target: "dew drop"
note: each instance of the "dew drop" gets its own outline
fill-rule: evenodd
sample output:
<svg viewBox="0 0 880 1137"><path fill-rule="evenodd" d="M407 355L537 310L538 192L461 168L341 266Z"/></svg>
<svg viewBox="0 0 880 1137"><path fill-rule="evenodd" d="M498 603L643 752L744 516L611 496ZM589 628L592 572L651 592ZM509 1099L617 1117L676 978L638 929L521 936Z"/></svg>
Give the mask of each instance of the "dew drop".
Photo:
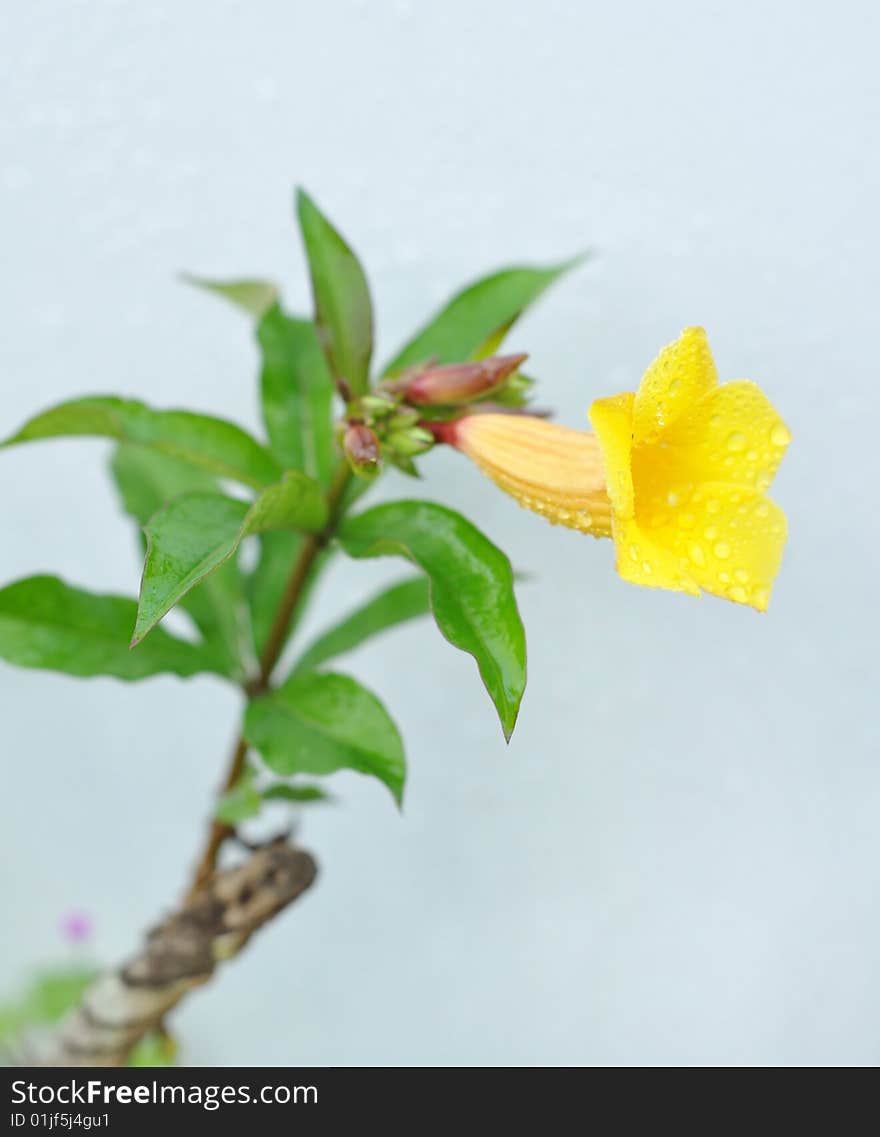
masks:
<svg viewBox="0 0 880 1137"><path fill-rule="evenodd" d="M703 566L706 562L706 557L703 548L699 545L693 542L688 549L689 556L692 562L698 566Z"/></svg>
<svg viewBox="0 0 880 1137"><path fill-rule="evenodd" d="M746 452L746 459L752 463L756 462L758 458L758 452L753 449Z"/></svg>
<svg viewBox="0 0 880 1137"><path fill-rule="evenodd" d="M756 517L763 519L769 515L769 507L765 502L756 507L755 512Z"/></svg>
<svg viewBox="0 0 880 1137"><path fill-rule="evenodd" d="M739 452L745 449L747 442L746 435L740 431L735 431L729 435L727 442L727 449L733 452Z"/></svg>
<svg viewBox="0 0 880 1137"><path fill-rule="evenodd" d="M746 584L749 580L749 573L745 569L739 568L734 571L734 578L741 584Z"/></svg>
<svg viewBox="0 0 880 1137"><path fill-rule="evenodd" d="M726 572L722 571L718 575L719 582L725 585L729 584L731 580L730 574Z"/></svg>
<svg viewBox="0 0 880 1137"><path fill-rule="evenodd" d="M769 589L763 588L755 589L754 596L755 604L762 609L766 609L768 605L770 596Z"/></svg>
<svg viewBox="0 0 880 1137"><path fill-rule="evenodd" d="M711 514L715 514L719 512L720 508L719 502L715 499L710 499L706 504L706 511Z"/></svg>
<svg viewBox="0 0 880 1137"><path fill-rule="evenodd" d="M720 541L714 545L713 550L714 553L717 558L723 560L729 558L731 551L730 546L726 542Z"/></svg>
<svg viewBox="0 0 880 1137"><path fill-rule="evenodd" d="M640 557L640 553L639 549L637 545L632 545L629 549L629 554L630 558L633 562L637 562Z"/></svg>
<svg viewBox="0 0 880 1137"><path fill-rule="evenodd" d="M642 570L646 575L650 575L653 571L651 563L647 561L642 561Z"/></svg>
<svg viewBox="0 0 880 1137"><path fill-rule="evenodd" d="M770 439L772 444L777 447L785 447L791 442L791 434L785 424L780 421L773 426L770 433Z"/></svg>
<svg viewBox="0 0 880 1137"><path fill-rule="evenodd" d="M711 541L717 538L719 531L717 527L713 525L707 527L704 532L706 539Z"/></svg>
<svg viewBox="0 0 880 1137"><path fill-rule="evenodd" d="M677 492L671 491L667 495L667 502L670 507L675 507L679 502L679 496Z"/></svg>
<svg viewBox="0 0 880 1137"><path fill-rule="evenodd" d="M745 588L741 586L734 586L729 593L731 599L738 603L744 604L748 602L748 594Z"/></svg>

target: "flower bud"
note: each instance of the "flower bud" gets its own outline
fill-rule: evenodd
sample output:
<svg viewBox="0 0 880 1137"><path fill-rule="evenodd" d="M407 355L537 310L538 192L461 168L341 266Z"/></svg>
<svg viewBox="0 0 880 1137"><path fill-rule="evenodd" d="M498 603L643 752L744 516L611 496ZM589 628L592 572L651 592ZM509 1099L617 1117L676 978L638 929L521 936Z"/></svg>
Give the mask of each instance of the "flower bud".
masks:
<svg viewBox="0 0 880 1137"><path fill-rule="evenodd" d="M361 397L360 402L360 407L369 415L375 417L383 417L392 413L396 410L397 404L391 396L368 394Z"/></svg>
<svg viewBox="0 0 880 1137"><path fill-rule="evenodd" d="M414 426L395 432L388 437L388 445L396 454L406 457L411 457L422 453L431 448L435 442L433 432Z"/></svg>
<svg viewBox="0 0 880 1137"><path fill-rule="evenodd" d="M429 367L416 374L406 387L404 393L405 402L417 405L449 405L469 402L486 394L501 385L528 357L524 354L504 356L496 356L477 361Z"/></svg>
<svg viewBox="0 0 880 1137"><path fill-rule="evenodd" d="M368 479L378 474L381 453L379 441L373 430L361 423L348 425L345 431L342 444L344 453L354 473L359 476Z"/></svg>

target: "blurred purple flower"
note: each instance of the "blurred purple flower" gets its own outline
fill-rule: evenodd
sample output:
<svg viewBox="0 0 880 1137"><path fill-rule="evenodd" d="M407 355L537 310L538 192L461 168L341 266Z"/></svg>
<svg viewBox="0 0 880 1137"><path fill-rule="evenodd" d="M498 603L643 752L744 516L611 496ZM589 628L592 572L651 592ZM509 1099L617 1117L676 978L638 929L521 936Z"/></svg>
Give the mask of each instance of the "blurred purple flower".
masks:
<svg viewBox="0 0 880 1137"><path fill-rule="evenodd" d="M92 930L92 920L88 913L77 910L72 910L64 914L59 923L60 932L64 940L72 944L81 944L90 937Z"/></svg>

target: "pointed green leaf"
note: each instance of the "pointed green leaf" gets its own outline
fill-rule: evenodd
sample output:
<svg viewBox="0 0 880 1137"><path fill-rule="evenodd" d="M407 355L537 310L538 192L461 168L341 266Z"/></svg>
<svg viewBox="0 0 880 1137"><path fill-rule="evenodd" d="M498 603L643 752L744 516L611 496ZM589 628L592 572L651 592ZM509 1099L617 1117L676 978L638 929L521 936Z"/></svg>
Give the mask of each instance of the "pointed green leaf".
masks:
<svg viewBox="0 0 880 1137"><path fill-rule="evenodd" d="M115 448L111 463L111 471L125 509L138 523L141 539L145 549L144 527L153 515L175 498L191 492L219 493L217 481L203 470L154 449L130 443L121 443ZM188 612L207 641L226 657L230 676L241 673L239 616L243 600L242 583L236 562L231 558L181 601L181 606Z"/></svg>
<svg viewBox="0 0 880 1137"><path fill-rule="evenodd" d="M275 482L280 476L281 468L269 452L237 425L222 419L181 410L156 411L139 402L110 396L94 396L60 404L30 419L19 431L1 445L7 446L40 439L67 436L102 436L149 446L218 475L258 489Z"/></svg>
<svg viewBox="0 0 880 1137"><path fill-rule="evenodd" d="M279 288L274 282L257 279L241 279L225 281L214 280L185 273L180 277L187 283L206 291L212 292L245 311L259 320L277 302L279 295Z"/></svg>
<svg viewBox="0 0 880 1137"><path fill-rule="evenodd" d="M361 607L348 615L313 642L297 661L296 671L312 670L328 660L351 651L369 638L397 625L430 613L430 606L428 582L424 577L417 577L394 585L381 592Z"/></svg>
<svg viewBox="0 0 880 1137"><path fill-rule="evenodd" d="M508 558L471 523L454 511L434 503L418 501L401 501L380 505L344 522L339 532L339 542L348 554L357 558L401 554L422 568L430 580L430 603L438 626L447 641L474 656L484 683L496 707L507 739L513 731L526 681L525 637L513 590L513 575Z"/></svg>
<svg viewBox="0 0 880 1137"><path fill-rule="evenodd" d="M373 343L373 315L368 286L363 270L351 249L307 194L301 188L297 194L297 208L299 223L309 264L318 333L334 378L344 377L356 393L367 390Z"/></svg>
<svg viewBox="0 0 880 1137"><path fill-rule="evenodd" d="M301 773L321 775L348 768L377 777L386 784L397 802L401 801L405 776L405 762L402 741L395 725L380 701L352 678L334 673L295 674L275 691L252 701L246 711L244 729L246 740L258 750L269 767L282 777Z"/></svg>
<svg viewBox="0 0 880 1137"><path fill-rule="evenodd" d="M285 468L302 470L325 486L329 484L335 461L332 415L333 384L313 323L286 315L277 305L269 310L259 324L257 334L262 353L261 396L263 415L273 454Z"/></svg>
<svg viewBox="0 0 880 1137"><path fill-rule="evenodd" d="M583 256L561 264L544 268L517 267L499 271L474 283L453 297L385 367L382 374L395 377L411 366L433 359L441 363L457 362L496 351L510 328L528 307L533 304L550 285L583 261Z"/></svg>
<svg viewBox="0 0 880 1137"><path fill-rule="evenodd" d="M313 480L296 471L289 471L280 482L262 492L251 505L220 494L190 493L172 501L151 518L145 529L148 544L136 623L132 643L138 644L166 613L207 576L234 555L244 537L263 531L290 528L317 531L326 523L327 509L323 491Z"/></svg>
<svg viewBox="0 0 880 1137"><path fill-rule="evenodd" d="M179 639L160 629L140 651L130 651L129 641L137 610L136 602L129 598L93 594L68 585L56 577L38 576L20 580L0 590L0 657L18 666L54 670L81 677L104 675L132 681L161 673L172 673L185 677L204 671L224 674L224 662L205 645L195 645Z"/></svg>

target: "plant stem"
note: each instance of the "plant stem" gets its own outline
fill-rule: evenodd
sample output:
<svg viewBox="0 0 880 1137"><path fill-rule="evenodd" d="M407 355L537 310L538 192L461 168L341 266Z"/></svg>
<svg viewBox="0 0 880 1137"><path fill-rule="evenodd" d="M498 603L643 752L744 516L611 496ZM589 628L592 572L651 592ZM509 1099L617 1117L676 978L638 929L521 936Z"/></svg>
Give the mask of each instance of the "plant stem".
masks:
<svg viewBox="0 0 880 1137"><path fill-rule="evenodd" d="M269 687L273 671L283 651L291 622L305 594L305 588L319 554L332 537L344 513L343 498L352 476L348 463L340 462L327 493L328 521L321 531L306 538L295 561L277 610L260 661L259 672L246 689L250 696L262 695ZM234 827L214 819L211 823L207 839L197 865L188 895L192 897L213 874L221 846L234 832ZM243 773L249 746L243 736L239 736L232 752L220 793L224 793L233 788Z"/></svg>

